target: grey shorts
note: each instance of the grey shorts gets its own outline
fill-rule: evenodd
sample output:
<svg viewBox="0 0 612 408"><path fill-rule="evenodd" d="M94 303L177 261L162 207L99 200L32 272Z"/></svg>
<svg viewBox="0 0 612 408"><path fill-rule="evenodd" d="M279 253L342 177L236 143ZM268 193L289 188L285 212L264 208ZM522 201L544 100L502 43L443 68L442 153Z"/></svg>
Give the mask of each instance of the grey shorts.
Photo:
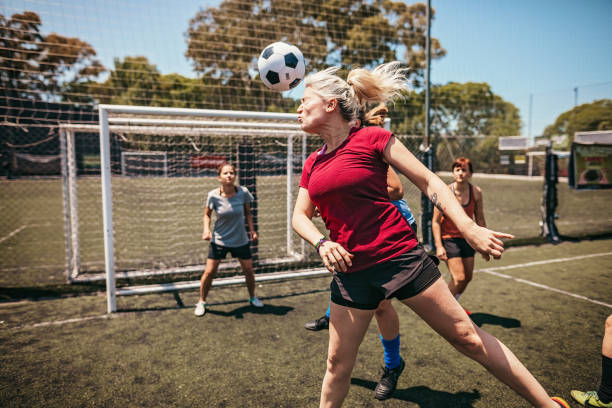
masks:
<svg viewBox="0 0 612 408"><path fill-rule="evenodd" d="M331 292L331 301L337 304L358 309L371 310L376 309L383 299L397 298L401 300L415 296L425 290L441 276L437 266L437 258L429 256L420 245L411 250L390 260L361 271L350 273L336 272L330 286Z"/></svg>

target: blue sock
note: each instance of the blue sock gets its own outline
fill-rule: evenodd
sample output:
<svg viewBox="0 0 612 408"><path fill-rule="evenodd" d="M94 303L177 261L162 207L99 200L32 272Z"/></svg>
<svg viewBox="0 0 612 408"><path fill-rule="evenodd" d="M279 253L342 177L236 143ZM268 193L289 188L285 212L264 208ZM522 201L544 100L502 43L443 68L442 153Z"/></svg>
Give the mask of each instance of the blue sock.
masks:
<svg viewBox="0 0 612 408"><path fill-rule="evenodd" d="M381 342L383 346L384 350L384 354L385 366L390 369L397 368L400 364L400 356L399 352L400 344L400 334L394 339L390 340L386 340L380 335Z"/></svg>
<svg viewBox="0 0 612 408"><path fill-rule="evenodd" d="M330 315L330 304L328 304L328 307L326 311L326 314L325 314L328 319L329 319Z"/></svg>

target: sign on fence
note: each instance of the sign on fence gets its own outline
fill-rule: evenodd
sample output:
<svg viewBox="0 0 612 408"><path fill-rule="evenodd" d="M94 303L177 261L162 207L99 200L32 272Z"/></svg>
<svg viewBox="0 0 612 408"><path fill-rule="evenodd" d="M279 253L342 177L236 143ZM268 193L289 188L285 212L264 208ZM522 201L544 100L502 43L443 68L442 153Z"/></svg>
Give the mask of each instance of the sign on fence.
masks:
<svg viewBox="0 0 612 408"><path fill-rule="evenodd" d="M202 155L198 156L191 156L191 168L217 168L224 163L227 162L227 157L220 155Z"/></svg>
<svg viewBox="0 0 612 408"><path fill-rule="evenodd" d="M590 143L586 144L578 143L572 143L570 162L569 180L569 186L578 189L603 189L612 188L612 144L596 144Z"/></svg>

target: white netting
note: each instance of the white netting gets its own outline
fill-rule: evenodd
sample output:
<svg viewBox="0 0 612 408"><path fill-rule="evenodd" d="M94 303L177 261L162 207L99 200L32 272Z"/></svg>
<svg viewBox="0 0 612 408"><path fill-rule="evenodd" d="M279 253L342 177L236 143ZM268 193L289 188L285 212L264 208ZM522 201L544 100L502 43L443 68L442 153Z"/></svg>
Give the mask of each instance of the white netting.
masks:
<svg viewBox="0 0 612 408"><path fill-rule="evenodd" d="M115 271L138 271L149 274L201 271L206 258L208 243L202 240L202 218L207 192L218 187L217 172L218 165L227 161L236 166L240 184L246 186L256 198L252 208L260 238L253 248L260 269L270 270L299 268L307 264L310 251L292 231L289 222L304 157L320 144L320 139L313 136L308 137L300 130L292 114L289 120L217 120L195 121L187 117L181 118L126 118L110 117L110 163ZM75 227L71 232L73 267L71 276L82 278L85 272L102 272L104 267L101 200L99 171L85 163L101 163L90 143L96 142L93 128L67 126L68 156L76 158L74 176L67 170L68 180L74 179L68 206ZM112 125L113 121L130 124Z"/></svg>

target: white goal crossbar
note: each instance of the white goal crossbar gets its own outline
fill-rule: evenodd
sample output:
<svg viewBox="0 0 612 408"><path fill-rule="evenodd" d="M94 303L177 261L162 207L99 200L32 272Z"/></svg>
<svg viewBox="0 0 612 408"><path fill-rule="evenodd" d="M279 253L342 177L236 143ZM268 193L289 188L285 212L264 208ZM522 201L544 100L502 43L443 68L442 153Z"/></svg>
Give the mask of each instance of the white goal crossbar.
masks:
<svg viewBox="0 0 612 408"><path fill-rule="evenodd" d="M189 282L116 289L116 278L187 272L202 270L203 265L198 265L151 271L115 271L111 177L111 162L110 133L134 132L159 135L169 134L190 136L201 135L260 135L286 137L287 143L286 190L286 224L291 225L293 187L293 139L302 139L302 162L306 156L306 135L297 123L297 114L218 110L143 107L112 105L99 105L99 125L64 124L60 128L64 177L67 271L69 281L106 279L107 311L111 313L117 311L116 296L172 290L194 287L200 282ZM100 158L102 193L102 207L105 274L90 274L86 277L80 274L77 197L76 190L75 135L79 132L100 132ZM276 264L304 259L305 246L302 240L296 252L292 244L291 229L287 227L287 258L261 259L259 265ZM296 271L284 273L268 273L266 278L258 276L258 280L279 279L292 276ZM229 284L242 278L221 278L212 283L218 285ZM191 118L222 118L226 120L188 120L175 118L179 116L187 116ZM323 270L305 271L307 276L327 273ZM141 116L159 116L163 118L145 118ZM225 267L233 267L232 262ZM272 121L286 121L281 123Z"/></svg>

